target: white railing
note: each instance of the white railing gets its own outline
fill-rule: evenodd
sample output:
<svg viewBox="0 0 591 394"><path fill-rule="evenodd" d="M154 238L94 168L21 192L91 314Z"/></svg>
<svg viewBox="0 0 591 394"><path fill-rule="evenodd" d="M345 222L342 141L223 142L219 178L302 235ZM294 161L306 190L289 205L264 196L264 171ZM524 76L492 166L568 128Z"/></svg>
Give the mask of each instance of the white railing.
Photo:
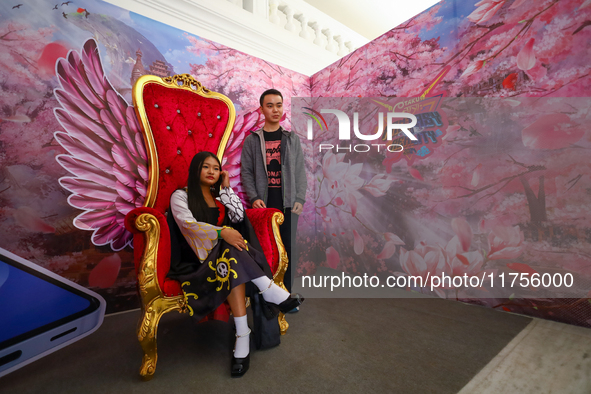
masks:
<svg viewBox="0 0 591 394"><path fill-rule="evenodd" d="M319 47L340 57L345 55L366 44L369 40L354 31L316 8L301 0L226 0L230 3L247 11L265 18L274 25Z"/></svg>

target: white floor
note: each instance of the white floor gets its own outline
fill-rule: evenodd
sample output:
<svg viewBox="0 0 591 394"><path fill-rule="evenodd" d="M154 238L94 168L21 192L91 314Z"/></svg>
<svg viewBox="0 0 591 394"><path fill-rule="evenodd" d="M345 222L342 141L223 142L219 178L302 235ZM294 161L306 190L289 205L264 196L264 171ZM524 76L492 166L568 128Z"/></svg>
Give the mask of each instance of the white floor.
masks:
<svg viewBox="0 0 591 394"><path fill-rule="evenodd" d="M535 319L520 333L478 374L461 390L459 394L496 394L500 393L507 394L517 393L522 394L544 394L548 393L567 394L591 394L591 329L538 319Z"/></svg>

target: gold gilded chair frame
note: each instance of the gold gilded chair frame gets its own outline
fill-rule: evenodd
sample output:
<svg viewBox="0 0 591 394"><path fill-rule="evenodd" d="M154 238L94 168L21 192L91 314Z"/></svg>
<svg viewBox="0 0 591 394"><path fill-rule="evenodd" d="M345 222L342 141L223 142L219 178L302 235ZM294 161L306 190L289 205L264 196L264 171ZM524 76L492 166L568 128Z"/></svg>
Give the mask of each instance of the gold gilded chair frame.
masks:
<svg viewBox="0 0 591 394"><path fill-rule="evenodd" d="M184 295L168 297L164 294L158 282L157 269L158 242L161 230L158 220L154 215L145 212L136 218L135 225L138 230L144 233L145 246L138 269L138 283L142 307L142 314L137 329L137 336L144 353L140 370L141 377L145 380L151 380L155 372L157 360L157 333L159 321L164 314L175 310L181 313L188 313L186 297ZM235 108L230 99L219 93L210 91L187 73L165 78L149 75L142 76L136 82L133 88L133 99L135 111L140 122L148 154L149 182L144 206L152 208L155 202L158 188L159 174L158 156L152 132L147 116L143 99L143 90L146 84L155 83L163 86L187 90L205 97L218 99L226 103L229 109L229 119L217 153L218 158L221 161L235 121ZM288 262L286 250L280 236L279 226L284 222L284 213L277 212L272 215L272 228L279 254L279 261L278 268L273 277L274 282L285 289L283 282ZM282 312L278 318L281 334L285 334L289 326Z"/></svg>

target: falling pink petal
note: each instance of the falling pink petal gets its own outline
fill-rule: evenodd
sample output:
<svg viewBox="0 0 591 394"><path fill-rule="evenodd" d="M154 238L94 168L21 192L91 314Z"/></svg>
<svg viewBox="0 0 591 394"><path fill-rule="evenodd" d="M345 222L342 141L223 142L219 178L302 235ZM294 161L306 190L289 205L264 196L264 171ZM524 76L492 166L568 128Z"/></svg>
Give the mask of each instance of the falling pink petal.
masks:
<svg viewBox="0 0 591 394"><path fill-rule="evenodd" d="M337 197L335 200L336 205L339 206L343 205L344 203L344 201L340 198L342 197Z"/></svg>
<svg viewBox="0 0 591 394"><path fill-rule="evenodd" d="M364 249L364 242L363 240L356 230L353 230L354 240L354 252L358 255L362 254Z"/></svg>
<svg viewBox="0 0 591 394"><path fill-rule="evenodd" d="M394 242L390 241L385 244L383 249L380 253L380 254L376 256L379 259L387 259L389 258L395 253L396 249L396 245Z"/></svg>
<svg viewBox="0 0 591 394"><path fill-rule="evenodd" d="M479 71L484 66L485 62L486 61L480 60L479 61L475 61L468 66L465 71L461 74L460 78L469 76Z"/></svg>
<svg viewBox="0 0 591 394"><path fill-rule="evenodd" d="M105 289L111 287L115 282L119 273L121 265L121 259L117 253L104 258L91 270L88 280L90 287L99 287Z"/></svg>
<svg viewBox="0 0 591 394"><path fill-rule="evenodd" d="M387 241L392 242L396 245L403 245L406 243L402 240L396 235L392 233L388 232L384 233L384 236Z"/></svg>
<svg viewBox="0 0 591 394"><path fill-rule="evenodd" d="M479 7L474 11L467 17L470 21L474 23L479 24L483 23L491 19L502 5L504 4L504 0L485 0L475 4Z"/></svg>
<svg viewBox="0 0 591 394"><path fill-rule="evenodd" d="M462 247L463 251L468 251L471 243L472 237L472 231L470 226L465 219L461 218L454 218L451 222L452 229L457 235Z"/></svg>
<svg viewBox="0 0 591 394"><path fill-rule="evenodd" d="M327 263L330 268L335 269L337 268L340 262L340 257L338 251L332 246L326 249L326 255Z"/></svg>
<svg viewBox="0 0 591 394"><path fill-rule="evenodd" d="M518 73L511 73L503 80L502 84L503 88L510 90L515 90L515 86L518 79Z"/></svg>
<svg viewBox="0 0 591 394"><path fill-rule="evenodd" d="M517 66L522 70L526 71L534 67L536 60L533 48L534 43L535 39L531 38L521 50L517 56Z"/></svg>
<svg viewBox="0 0 591 394"><path fill-rule="evenodd" d="M409 170L410 175L416 179L421 180L419 181L424 181L424 180L420 172L416 169L412 167L410 167Z"/></svg>
<svg viewBox="0 0 591 394"><path fill-rule="evenodd" d="M39 217L37 213L31 208L26 206L23 206L14 211L13 216L17 224L26 229L33 232L50 233L55 233L55 228L47 223Z"/></svg>
<svg viewBox="0 0 591 394"><path fill-rule="evenodd" d="M31 122L31 120L28 116L24 115L16 115L12 116L3 118L0 118L5 121L9 121L17 123L22 123Z"/></svg>
<svg viewBox="0 0 591 394"><path fill-rule="evenodd" d="M347 201L348 201L352 216L355 217L357 212L357 200L353 193L348 193L347 196Z"/></svg>
<svg viewBox="0 0 591 394"><path fill-rule="evenodd" d="M461 263L467 266L471 265L470 264L468 258L460 254L456 254L456 256L455 257L459 259Z"/></svg>
<svg viewBox="0 0 591 394"><path fill-rule="evenodd" d="M560 149L571 145L577 142L583 137L585 130L581 127L573 123L568 115L560 113L545 115L540 118L522 131L522 141L525 147L536 149Z"/></svg>

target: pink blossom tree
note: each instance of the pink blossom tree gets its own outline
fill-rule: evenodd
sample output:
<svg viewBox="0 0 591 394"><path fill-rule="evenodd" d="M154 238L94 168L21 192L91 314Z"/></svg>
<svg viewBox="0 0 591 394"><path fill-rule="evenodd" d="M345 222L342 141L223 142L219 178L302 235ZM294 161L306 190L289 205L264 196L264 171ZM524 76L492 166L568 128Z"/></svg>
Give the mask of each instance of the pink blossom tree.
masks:
<svg viewBox="0 0 591 394"><path fill-rule="evenodd" d="M188 47L189 51L197 55L203 55L207 56L206 64L191 64L191 74L208 88L223 93L244 110L254 110L260 106L259 99L262 92L273 87L284 94L284 106L286 114L286 124L289 125L291 117L290 112L291 97L300 96L307 97L310 93L308 79L305 75L289 70L283 67L272 64L239 51L208 40L185 35L192 45Z"/></svg>
<svg viewBox="0 0 591 394"><path fill-rule="evenodd" d="M395 28L316 74L311 79L312 97L327 96L353 97L359 95L366 97L393 96L417 94L423 89L423 85L431 79L432 74L439 66L432 64L434 59L443 55L444 51L440 47L437 39L423 40L418 37L418 33L423 29L430 29L441 21L442 17L434 17L440 7L436 6L412 18L403 24Z"/></svg>

